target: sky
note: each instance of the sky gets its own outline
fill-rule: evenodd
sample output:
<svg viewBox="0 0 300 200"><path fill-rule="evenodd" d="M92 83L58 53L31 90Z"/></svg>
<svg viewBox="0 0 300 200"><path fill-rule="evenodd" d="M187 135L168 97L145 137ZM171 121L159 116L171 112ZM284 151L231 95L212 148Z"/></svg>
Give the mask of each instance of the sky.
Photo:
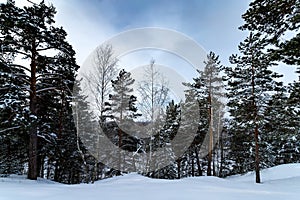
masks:
<svg viewBox="0 0 300 200"><path fill-rule="evenodd" d="M63 25L69 34L70 43L75 47L79 64L83 63L89 53L99 45L111 37L121 32L136 28L151 27L155 27L171 29L182 33L192 38L207 51L213 51L219 55L224 64L228 64L228 57L233 53L237 52L237 46L243 39L246 34L238 30L238 26L242 25L243 22L240 16L245 12L249 4L249 0L228 0L224 1L218 0L192 0L188 1L182 0L150 0L91 0L87 1L73 0L58 0L53 2L57 7L58 12L57 17L57 22Z"/></svg>
<svg viewBox="0 0 300 200"><path fill-rule="evenodd" d="M111 38L123 32L138 28L153 27L175 31L192 39L207 52L212 51L220 56L221 64L226 65L230 65L228 59L230 55L238 53L238 44L247 36L247 32L243 32L237 29L243 22L241 15L247 10L250 0L175 0L92 0L84 1L80 0L45 0L45 2L51 2L57 8L57 14L55 18L57 26L63 26L68 34L67 40L72 44L77 54L76 56L78 64L84 69L84 64L89 56L95 48ZM197 74L192 69L187 67L189 64L177 56L164 51L144 49L144 50L129 52L121 57L119 63L121 68L126 68L131 70L139 66L147 65L152 58L159 64L165 66L175 69L185 79L189 79ZM289 81L295 78L294 70L283 68L277 68L276 70L289 76L282 80ZM27 0L16 0L16 4L20 6L28 5ZM1 3L7 0L0 0ZM32 0L38 2L41 0Z"/></svg>

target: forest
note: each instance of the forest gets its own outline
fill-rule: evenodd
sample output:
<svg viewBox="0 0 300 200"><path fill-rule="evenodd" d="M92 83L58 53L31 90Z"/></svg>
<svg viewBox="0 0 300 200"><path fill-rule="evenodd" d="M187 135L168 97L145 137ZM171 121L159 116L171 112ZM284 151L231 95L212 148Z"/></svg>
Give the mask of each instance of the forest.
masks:
<svg viewBox="0 0 300 200"><path fill-rule="evenodd" d="M26 175L28 179L35 180L39 177L67 184L92 183L96 181L133 172L152 178L169 179L178 179L197 176L212 176L223 177L255 171L256 183L261 183L260 170L282 164L300 162L300 0L254 0L242 16L244 24L238 28L249 35L238 46L239 51L228 58L231 64L226 67L221 63L218 54L212 51L207 53L203 71L197 70L197 76L190 82L183 82L185 99L180 101L174 100L154 58L144 70L144 81L138 83L138 88L133 87L135 81L130 72L118 66L118 60L113 54L115 46L110 45L98 46L94 55L94 73L87 72L78 79L79 66L76 61L76 53L67 40L67 34L63 27L57 27L55 23L56 7L43 2L22 8L16 6L14 0L0 3L0 178L13 174ZM284 83L278 80L285 75L276 72L273 67L283 64L299 77L299 79ZM110 147L102 138L107 138L115 148Z"/></svg>

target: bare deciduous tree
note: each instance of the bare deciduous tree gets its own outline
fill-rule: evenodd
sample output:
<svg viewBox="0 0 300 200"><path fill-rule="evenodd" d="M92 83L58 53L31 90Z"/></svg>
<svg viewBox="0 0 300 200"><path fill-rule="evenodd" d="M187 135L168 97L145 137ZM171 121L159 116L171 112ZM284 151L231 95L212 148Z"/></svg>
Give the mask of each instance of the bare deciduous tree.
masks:
<svg viewBox="0 0 300 200"><path fill-rule="evenodd" d="M149 66L145 69L144 74L144 81L139 82L138 90L141 100L139 104L139 109L143 114L144 119L147 121L155 122L161 115L163 111L164 112L166 104L168 103L169 97L169 91L168 84L165 80L164 76L159 72L155 66L155 60L152 59Z"/></svg>
<svg viewBox="0 0 300 200"><path fill-rule="evenodd" d="M156 69L155 64L155 60L152 59L149 66L145 69L144 74L144 81L140 82L138 87L138 91L141 100L138 105L138 108L141 112L143 117L146 122L150 122L151 128L147 129L147 134L150 136L149 141L150 141L149 146L149 153L147 157L146 165L146 169L149 170L154 163L155 166L155 161L152 161L152 143L154 139L153 135L156 134L157 130L158 130L162 120L164 111L169 99L169 90L168 85L161 73Z"/></svg>
<svg viewBox="0 0 300 200"><path fill-rule="evenodd" d="M105 109L105 104L109 99L109 95L112 90L111 80L117 75L117 64L118 60L113 53L113 49L111 45L105 45L103 46L99 46L96 50L93 56L92 69L88 73L83 74L84 79L87 86L87 92L91 102L95 103L92 107L96 108L93 113L99 118L99 122L102 123L106 118L104 114L106 110ZM96 156L99 157L99 151L100 147L99 145L100 141L100 137L102 137L102 130L100 127L96 134L97 139L95 153ZM97 161L94 167L95 173L94 171L94 176L96 176L97 168Z"/></svg>
<svg viewBox="0 0 300 200"><path fill-rule="evenodd" d="M99 114L100 120L103 116L105 111L105 103L108 99L112 88L111 84L111 80L117 75L117 65L118 59L114 57L113 53L113 49L111 45L107 45L103 46L99 46L96 50L93 56L93 66L92 70L87 73L83 75L86 80L88 91L91 96L89 98L93 98L93 102L95 102L95 105Z"/></svg>

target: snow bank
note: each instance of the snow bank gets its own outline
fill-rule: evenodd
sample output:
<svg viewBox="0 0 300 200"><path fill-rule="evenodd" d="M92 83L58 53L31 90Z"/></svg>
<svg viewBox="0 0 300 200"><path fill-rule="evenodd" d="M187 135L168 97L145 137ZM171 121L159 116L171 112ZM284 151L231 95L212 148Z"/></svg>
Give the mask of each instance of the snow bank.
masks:
<svg viewBox="0 0 300 200"><path fill-rule="evenodd" d="M275 180L285 179L296 178L300 178L300 164L283 164L285 165L281 165L266 169L263 169L261 172L261 176L262 182L269 182ZM236 181L254 181L255 179L255 172L251 172L244 175L238 175L226 178L228 179Z"/></svg>
<svg viewBox="0 0 300 200"><path fill-rule="evenodd" d="M148 200L188 200L203 199L207 198L211 200L217 199L228 200L275 200L279 199L298 200L300 196L300 164L292 164L288 165L283 165L268 169L262 171L262 176L263 184L254 184L254 174L250 173L243 176L236 176L225 179L213 177L201 177L187 178L179 180L164 180L152 179L135 174L130 174L120 177L116 177L96 182L95 184L65 185L56 183L46 180L40 179L37 181L26 180L24 176L11 176L7 178L0 178L0 200L33 200L37 199L41 200L74 200L78 199L89 200L95 199L116 200L120 199L125 200L133 200L137 199Z"/></svg>

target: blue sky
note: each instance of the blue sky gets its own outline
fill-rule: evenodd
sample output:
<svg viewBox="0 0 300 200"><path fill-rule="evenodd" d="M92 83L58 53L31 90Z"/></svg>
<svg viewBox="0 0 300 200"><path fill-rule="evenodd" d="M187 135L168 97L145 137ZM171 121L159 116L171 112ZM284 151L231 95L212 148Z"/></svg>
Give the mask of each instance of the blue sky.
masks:
<svg viewBox="0 0 300 200"><path fill-rule="evenodd" d="M249 0L228 0L224 1L218 0L172 0L108 0L91 0L87 1L73 0L68 0L62 1L56 0L54 6L57 2L58 17L58 22L64 26L68 31L72 43L79 54L79 63L83 61L81 55L86 54L85 50L80 48L87 46L95 48L96 44L100 44L105 40L120 32L135 28L148 27L158 27L172 29L187 35L195 40L208 51L214 51L219 54L223 62L228 63L228 58L232 53L237 52L237 46L246 34L238 30L238 26L242 24L241 14L248 8ZM88 39L94 38L93 42L85 40ZM86 41L86 45L80 43L80 41Z"/></svg>
<svg viewBox="0 0 300 200"><path fill-rule="evenodd" d="M225 65L229 64L228 57L233 53L237 52L237 46L243 39L246 34L238 30L238 26L243 24L241 16L246 10L250 0L228 0L224 1L218 0L172 0L104 0L100 1L96 0L83 1L77 0L67 0L63 1L55 0L53 4L58 6L57 22L63 25L68 32L70 41L74 46L78 54L78 63L83 64L89 53L106 40L121 32L136 28L151 27L165 28L177 31L186 35L193 39L207 51L213 51L220 55L221 62ZM167 66L171 65L178 69L186 68L183 62L176 66L174 59L178 64L179 60L167 54L161 55L162 53L148 51L143 53L139 52L126 56L121 63L122 67L128 67L147 64L151 58L155 59L157 63Z"/></svg>
<svg viewBox="0 0 300 200"><path fill-rule="evenodd" d="M121 32L130 30L135 28L152 27L166 28L180 32L193 39L208 52L213 51L218 54L223 65L229 65L228 59L231 54L238 53L238 45L248 34L237 29L243 22L241 15L247 10L250 0L149 0L50 0L44 0L47 2L52 2L57 9L56 21L58 25L63 26L69 34L68 39L76 51L78 64L82 65L87 58L96 47L117 34ZM172 65L176 62L182 67L186 64L173 57L165 53L154 51L136 52L123 58L121 65L128 67L139 65L146 65L152 57L160 64L167 66ZM286 81L295 78L293 70L285 68L276 68L279 72L287 74ZM27 4L25 0L16 0L16 3L21 6ZM40 0L34 0L36 3ZM7 0L0 0L2 2Z"/></svg>

